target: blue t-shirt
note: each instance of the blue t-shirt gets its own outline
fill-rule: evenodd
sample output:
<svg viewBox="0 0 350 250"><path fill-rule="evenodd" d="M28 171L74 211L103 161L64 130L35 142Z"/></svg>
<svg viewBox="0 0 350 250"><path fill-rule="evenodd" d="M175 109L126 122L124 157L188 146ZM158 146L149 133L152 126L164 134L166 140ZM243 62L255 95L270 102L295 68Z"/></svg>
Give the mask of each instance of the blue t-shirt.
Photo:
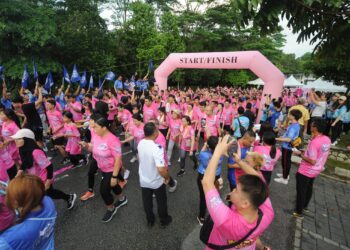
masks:
<svg viewBox="0 0 350 250"><path fill-rule="evenodd" d="M8 99L1 98L1 102L2 104L5 108L6 109L12 109L12 101Z"/></svg>
<svg viewBox="0 0 350 250"><path fill-rule="evenodd" d="M123 89L123 82L119 80L116 80L114 84L114 87L117 89Z"/></svg>
<svg viewBox="0 0 350 250"><path fill-rule="evenodd" d="M54 203L49 197L45 196L42 203L42 210L29 213L25 220L21 223L9 228L0 235L0 249L3 250L21 249L32 250L38 250L36 249L45 250L54 249L54 230L57 214Z"/></svg>
<svg viewBox="0 0 350 250"><path fill-rule="evenodd" d="M299 123L293 123L288 126L287 130L282 137L287 138L291 138L291 141L294 141L299 135L300 130L300 126ZM291 150L292 146L291 148L290 142L283 142L282 144L282 148L288 149Z"/></svg>
<svg viewBox="0 0 350 250"><path fill-rule="evenodd" d="M240 128L238 120L238 118L240 122L243 127L247 130L249 126L250 122L249 118L248 118L245 116L241 116L233 120L233 126L235 129L234 134L233 134L236 138L240 138L244 135L241 135Z"/></svg>
<svg viewBox="0 0 350 250"><path fill-rule="evenodd" d="M342 119L343 123L350 123L350 110L348 111L347 112L343 114Z"/></svg>
<svg viewBox="0 0 350 250"><path fill-rule="evenodd" d="M270 119L270 121L272 128L275 128L276 126L276 122L279 117L280 117L281 111L277 111L277 109L272 115Z"/></svg>
<svg viewBox="0 0 350 250"><path fill-rule="evenodd" d="M149 85L148 81L142 81L141 83L140 90L143 91L147 90Z"/></svg>
<svg viewBox="0 0 350 250"><path fill-rule="evenodd" d="M335 119L340 116L342 118L347 111L347 107L345 105L340 108L335 110L333 117Z"/></svg>
<svg viewBox="0 0 350 250"><path fill-rule="evenodd" d="M65 109L66 102L64 97L65 97L64 93L63 92L59 95L61 96L55 96L55 101L59 103L62 109Z"/></svg>
<svg viewBox="0 0 350 250"><path fill-rule="evenodd" d="M228 168L227 177L230 184L236 186L235 168ZM246 158L247 152L249 151L249 147L241 147L241 158L242 160ZM228 160L228 164L232 165L236 163L232 156L229 156Z"/></svg>
<svg viewBox="0 0 350 250"><path fill-rule="evenodd" d="M200 174L204 174L205 171L207 167L212 156L212 152L209 150L204 150L206 151L201 151L199 154L199 166L197 170ZM223 159L223 157L221 157L219 163L219 164L216 170L216 176L218 176L221 174L221 170Z"/></svg>

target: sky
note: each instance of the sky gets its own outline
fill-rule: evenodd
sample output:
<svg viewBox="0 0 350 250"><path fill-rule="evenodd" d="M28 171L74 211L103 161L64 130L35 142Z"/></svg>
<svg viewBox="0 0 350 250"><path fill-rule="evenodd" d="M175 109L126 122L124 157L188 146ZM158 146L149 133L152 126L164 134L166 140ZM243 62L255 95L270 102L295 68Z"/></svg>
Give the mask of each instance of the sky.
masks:
<svg viewBox="0 0 350 250"><path fill-rule="evenodd" d="M280 21L281 26L283 27L283 31L282 32L286 37L286 42L284 47L283 48L283 52L286 53L290 54L295 53L296 57L300 57L304 54L308 52L312 52L314 47L314 45L309 45L309 41L305 41L301 43L297 43L297 39L298 35L292 33L292 30L287 27L287 21L284 19ZM111 11L107 9L101 13L101 17L108 20L111 15L112 15L112 11Z"/></svg>
<svg viewBox="0 0 350 250"><path fill-rule="evenodd" d="M292 33L292 30L287 27L287 22L284 18L280 23L283 28L282 34L283 33L286 37L286 43L284 47L283 48L283 52L288 53L292 53L296 54L296 57L299 57L308 52L312 52L315 45L309 45L309 41L305 41L301 43L297 43L297 39L298 35Z"/></svg>

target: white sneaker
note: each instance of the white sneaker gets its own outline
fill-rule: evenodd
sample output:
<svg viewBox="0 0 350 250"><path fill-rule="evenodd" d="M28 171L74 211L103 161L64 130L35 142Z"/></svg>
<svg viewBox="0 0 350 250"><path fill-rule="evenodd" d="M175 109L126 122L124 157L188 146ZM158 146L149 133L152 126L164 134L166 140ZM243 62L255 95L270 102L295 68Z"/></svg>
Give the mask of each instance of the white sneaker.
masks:
<svg viewBox="0 0 350 250"><path fill-rule="evenodd" d="M127 169L126 169L123 176L124 179L128 179L129 175L130 175L130 171Z"/></svg>
<svg viewBox="0 0 350 250"><path fill-rule="evenodd" d="M279 183L287 185L288 183L288 179L280 178L274 178L274 181Z"/></svg>
<svg viewBox="0 0 350 250"><path fill-rule="evenodd" d="M178 161L179 163L181 160L181 158L179 158Z"/></svg>
<svg viewBox="0 0 350 250"><path fill-rule="evenodd" d="M178 184L177 180L174 180L175 185L173 187L169 187L169 192L171 192L171 193L175 191L177 187L177 182Z"/></svg>
<svg viewBox="0 0 350 250"><path fill-rule="evenodd" d="M276 177L283 178L283 174L281 173L277 173L276 175L278 176ZM287 179L288 181L289 179L289 175Z"/></svg>
<svg viewBox="0 0 350 250"><path fill-rule="evenodd" d="M138 157L134 156L133 157L130 161L130 163L135 163L133 162L137 161L137 158Z"/></svg>
<svg viewBox="0 0 350 250"><path fill-rule="evenodd" d="M332 143L331 146L335 146L338 142L336 141Z"/></svg>

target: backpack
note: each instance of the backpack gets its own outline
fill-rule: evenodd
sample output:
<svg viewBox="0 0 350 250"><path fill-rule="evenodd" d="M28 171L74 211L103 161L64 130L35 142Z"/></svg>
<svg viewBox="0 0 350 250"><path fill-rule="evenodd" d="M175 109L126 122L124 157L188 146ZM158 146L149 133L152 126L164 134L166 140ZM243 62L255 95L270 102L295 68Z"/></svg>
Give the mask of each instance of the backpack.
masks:
<svg viewBox="0 0 350 250"><path fill-rule="evenodd" d="M239 124L240 134L241 132L241 137L243 137L247 130L241 123L239 117L237 119Z"/></svg>

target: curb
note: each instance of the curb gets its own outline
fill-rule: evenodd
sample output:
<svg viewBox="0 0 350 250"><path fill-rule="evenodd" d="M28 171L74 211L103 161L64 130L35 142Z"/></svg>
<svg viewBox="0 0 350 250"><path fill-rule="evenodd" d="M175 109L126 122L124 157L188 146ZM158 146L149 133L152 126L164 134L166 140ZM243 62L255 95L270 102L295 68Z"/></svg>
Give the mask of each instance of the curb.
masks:
<svg viewBox="0 0 350 250"><path fill-rule="evenodd" d="M303 220L301 218L297 218L296 221L296 227L294 237L294 248L292 249L296 250L300 250L301 248L301 242L302 238L301 240L302 232L302 226Z"/></svg>
<svg viewBox="0 0 350 250"><path fill-rule="evenodd" d="M321 175L322 177L330 179L336 181L344 183L348 185L350 185L350 180L344 180L337 177L332 176L322 173L320 173L320 177Z"/></svg>

